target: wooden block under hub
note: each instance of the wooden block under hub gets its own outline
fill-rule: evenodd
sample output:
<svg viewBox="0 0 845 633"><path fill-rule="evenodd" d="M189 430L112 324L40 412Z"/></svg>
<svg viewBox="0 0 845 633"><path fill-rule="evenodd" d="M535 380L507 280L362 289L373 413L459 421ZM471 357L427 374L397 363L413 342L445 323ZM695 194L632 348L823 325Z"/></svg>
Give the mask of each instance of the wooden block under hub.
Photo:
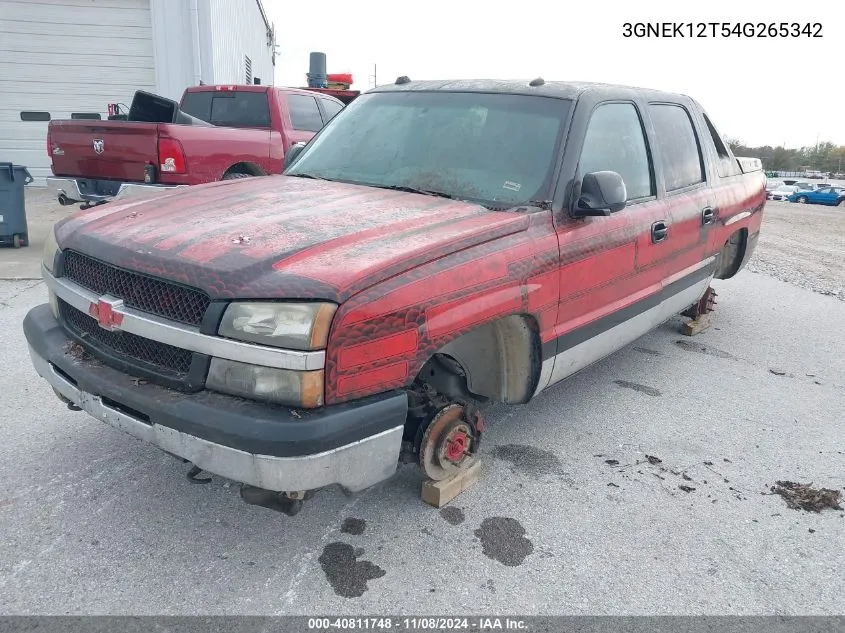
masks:
<svg viewBox="0 0 845 633"><path fill-rule="evenodd" d="M437 508L441 508L471 486L478 480L480 472L480 461L475 462L452 477L444 480L436 481L429 479L423 482L421 494L423 501Z"/></svg>
<svg viewBox="0 0 845 633"><path fill-rule="evenodd" d="M687 322L682 327L682 334L689 336L693 336L707 330L711 325L711 315L709 314L703 314L698 317Z"/></svg>

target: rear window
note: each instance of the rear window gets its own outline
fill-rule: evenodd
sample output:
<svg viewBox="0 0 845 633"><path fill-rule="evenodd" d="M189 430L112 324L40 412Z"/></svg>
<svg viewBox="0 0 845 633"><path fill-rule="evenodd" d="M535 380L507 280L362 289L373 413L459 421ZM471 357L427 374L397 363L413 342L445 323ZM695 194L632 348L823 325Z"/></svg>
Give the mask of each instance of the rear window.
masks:
<svg viewBox="0 0 845 633"><path fill-rule="evenodd" d="M703 113L703 117L709 132L711 140L718 156L718 173L720 177L727 177L737 175L741 173L739 166L728 148L724 143L717 130L707 115Z"/></svg>
<svg viewBox="0 0 845 633"><path fill-rule="evenodd" d="M249 92L245 91L225 92L189 92L184 96L181 109L188 114L217 126L229 127L270 128L270 115L269 104L266 92Z"/></svg>

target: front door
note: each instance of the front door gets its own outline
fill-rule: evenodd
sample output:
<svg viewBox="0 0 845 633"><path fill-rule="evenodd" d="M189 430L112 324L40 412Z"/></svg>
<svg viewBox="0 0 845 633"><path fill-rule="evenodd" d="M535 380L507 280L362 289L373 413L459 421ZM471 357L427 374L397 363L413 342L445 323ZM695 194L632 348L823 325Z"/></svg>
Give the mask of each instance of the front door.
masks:
<svg viewBox="0 0 845 633"><path fill-rule="evenodd" d="M556 329L556 345L553 363L544 367L550 385L572 374L641 336L655 326L655 315L659 308L666 269L664 263L667 246L664 229L670 222L666 204L657 197L656 182L640 109L633 100L592 104L579 101L579 108L588 107L591 111L580 115L587 118L575 176L577 182L587 173L608 170L620 173L626 185L629 202L624 210L608 216L573 219L564 211L556 221L560 252L560 300ZM576 114L573 133L578 127Z"/></svg>

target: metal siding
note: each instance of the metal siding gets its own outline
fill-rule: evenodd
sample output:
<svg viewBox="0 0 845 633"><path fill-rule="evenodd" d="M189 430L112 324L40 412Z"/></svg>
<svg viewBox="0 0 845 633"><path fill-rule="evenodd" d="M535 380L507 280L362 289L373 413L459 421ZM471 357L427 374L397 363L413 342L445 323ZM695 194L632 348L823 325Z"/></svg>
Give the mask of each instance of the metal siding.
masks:
<svg viewBox="0 0 845 633"><path fill-rule="evenodd" d="M49 159L46 153L46 122L24 122L19 119L21 110L40 110L49 112L53 119L69 118L72 112L98 112L105 118L107 114L107 103L117 101L129 104L136 89L156 90L149 0L0 0L0 160L26 165L39 184L50 174Z"/></svg>
<svg viewBox="0 0 845 633"><path fill-rule="evenodd" d="M245 79L244 55L249 56L252 62L252 75L261 79L263 85L273 85L273 50L268 46L267 28L256 0L209 0L213 68L213 82L220 84L243 84Z"/></svg>
<svg viewBox="0 0 845 633"><path fill-rule="evenodd" d="M194 83L192 71L194 48L189 0L149 0L151 7L152 35L155 65L156 93L178 101L186 87Z"/></svg>

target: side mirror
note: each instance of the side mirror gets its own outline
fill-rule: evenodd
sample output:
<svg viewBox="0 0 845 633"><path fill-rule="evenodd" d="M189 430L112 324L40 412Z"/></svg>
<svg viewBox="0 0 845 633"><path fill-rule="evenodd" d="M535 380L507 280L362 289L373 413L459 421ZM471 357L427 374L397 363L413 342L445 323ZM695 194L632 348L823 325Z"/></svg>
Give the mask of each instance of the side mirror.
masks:
<svg viewBox="0 0 845 633"><path fill-rule="evenodd" d="M572 215L576 217L597 216L606 216L621 210L626 206L627 192L623 179L617 172L609 171L590 172L584 176L581 183L580 194L575 204Z"/></svg>
<svg viewBox="0 0 845 633"><path fill-rule="evenodd" d="M293 164L300 153L301 153L305 146L305 143L299 142L290 147L285 155L284 160L284 168L285 170Z"/></svg>

